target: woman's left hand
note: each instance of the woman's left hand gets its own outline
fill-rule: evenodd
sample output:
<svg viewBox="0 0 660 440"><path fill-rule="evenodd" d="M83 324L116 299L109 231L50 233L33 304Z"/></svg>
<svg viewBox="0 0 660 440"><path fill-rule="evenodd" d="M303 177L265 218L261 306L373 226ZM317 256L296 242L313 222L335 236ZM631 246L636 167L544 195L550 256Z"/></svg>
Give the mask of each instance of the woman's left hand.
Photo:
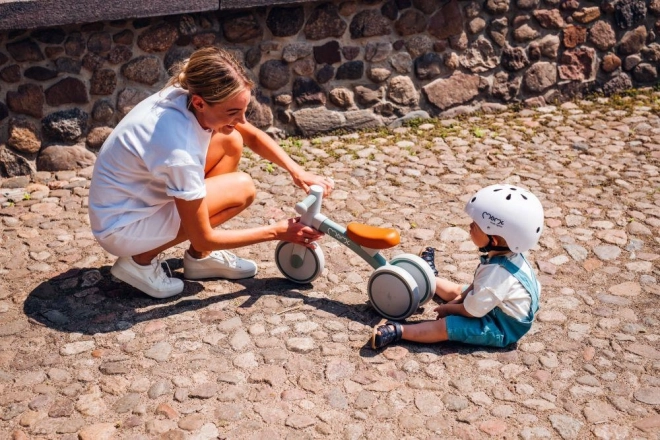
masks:
<svg viewBox="0 0 660 440"><path fill-rule="evenodd" d="M303 189L307 193L309 193L310 187L313 185L318 185L322 187L326 197L331 194L334 188L334 180L329 177L320 176L307 171L304 171L297 176L293 176L294 183L299 187Z"/></svg>

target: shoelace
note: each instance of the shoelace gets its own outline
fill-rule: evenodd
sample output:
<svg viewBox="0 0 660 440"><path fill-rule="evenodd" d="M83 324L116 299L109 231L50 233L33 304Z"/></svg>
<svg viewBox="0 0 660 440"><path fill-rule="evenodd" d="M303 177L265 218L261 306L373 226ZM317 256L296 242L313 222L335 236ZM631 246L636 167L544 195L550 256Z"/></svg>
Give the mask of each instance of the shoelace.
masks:
<svg viewBox="0 0 660 440"><path fill-rule="evenodd" d="M220 259L231 267L235 267L239 258L234 254L228 251L224 250L217 250L219 251L214 251L210 254L213 258Z"/></svg>
<svg viewBox="0 0 660 440"><path fill-rule="evenodd" d="M154 272L155 278L160 280L166 283L170 283L171 281L172 273L170 268L166 260L166 254L161 253L156 257L156 262L154 266ZM167 274L162 267L162 263L165 263L167 270Z"/></svg>

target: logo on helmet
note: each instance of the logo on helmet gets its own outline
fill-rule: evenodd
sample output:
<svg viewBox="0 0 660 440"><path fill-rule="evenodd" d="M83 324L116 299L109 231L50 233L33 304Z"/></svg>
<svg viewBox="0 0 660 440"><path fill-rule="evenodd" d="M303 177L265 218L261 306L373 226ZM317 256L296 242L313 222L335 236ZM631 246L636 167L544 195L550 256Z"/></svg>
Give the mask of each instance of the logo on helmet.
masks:
<svg viewBox="0 0 660 440"><path fill-rule="evenodd" d="M482 214L482 218L489 220L491 223L498 227L503 227L504 225L504 220L498 218L494 216L487 212L483 212Z"/></svg>

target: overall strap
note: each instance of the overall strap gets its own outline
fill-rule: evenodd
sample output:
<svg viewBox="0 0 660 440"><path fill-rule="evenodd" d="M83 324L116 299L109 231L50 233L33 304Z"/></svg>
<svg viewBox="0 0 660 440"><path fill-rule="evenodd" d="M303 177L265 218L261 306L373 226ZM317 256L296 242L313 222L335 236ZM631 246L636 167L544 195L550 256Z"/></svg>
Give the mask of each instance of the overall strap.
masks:
<svg viewBox="0 0 660 440"><path fill-rule="evenodd" d="M539 296L538 284L533 274L531 278L522 271L520 267L514 264L510 259L505 256L500 255L485 259L487 258L482 259L482 264L498 264L504 268L521 283L523 287L527 290L531 297L531 309L534 313L538 310ZM520 254L526 264L531 268L531 266L523 254Z"/></svg>

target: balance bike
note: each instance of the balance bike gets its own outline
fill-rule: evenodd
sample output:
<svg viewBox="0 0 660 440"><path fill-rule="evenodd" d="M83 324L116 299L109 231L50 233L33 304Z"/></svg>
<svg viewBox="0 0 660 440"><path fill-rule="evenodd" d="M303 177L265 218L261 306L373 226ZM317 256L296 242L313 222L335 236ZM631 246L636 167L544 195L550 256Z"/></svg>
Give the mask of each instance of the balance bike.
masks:
<svg viewBox="0 0 660 440"><path fill-rule="evenodd" d="M333 238L357 254L375 269L368 282L368 295L372 305L381 316L393 320L402 320L410 316L422 305L429 301L434 294L436 282L434 274L429 265L419 256L412 254L400 254L388 262L378 251L394 247L400 243L400 236L397 230L372 226L351 222L344 228L320 213L322 201L323 188L313 184L307 197L295 206L295 210L301 217L301 222ZM324 270L325 259L321 246L315 242L313 248L280 240L275 251L275 261L281 273L291 281L302 284L314 281Z"/></svg>

